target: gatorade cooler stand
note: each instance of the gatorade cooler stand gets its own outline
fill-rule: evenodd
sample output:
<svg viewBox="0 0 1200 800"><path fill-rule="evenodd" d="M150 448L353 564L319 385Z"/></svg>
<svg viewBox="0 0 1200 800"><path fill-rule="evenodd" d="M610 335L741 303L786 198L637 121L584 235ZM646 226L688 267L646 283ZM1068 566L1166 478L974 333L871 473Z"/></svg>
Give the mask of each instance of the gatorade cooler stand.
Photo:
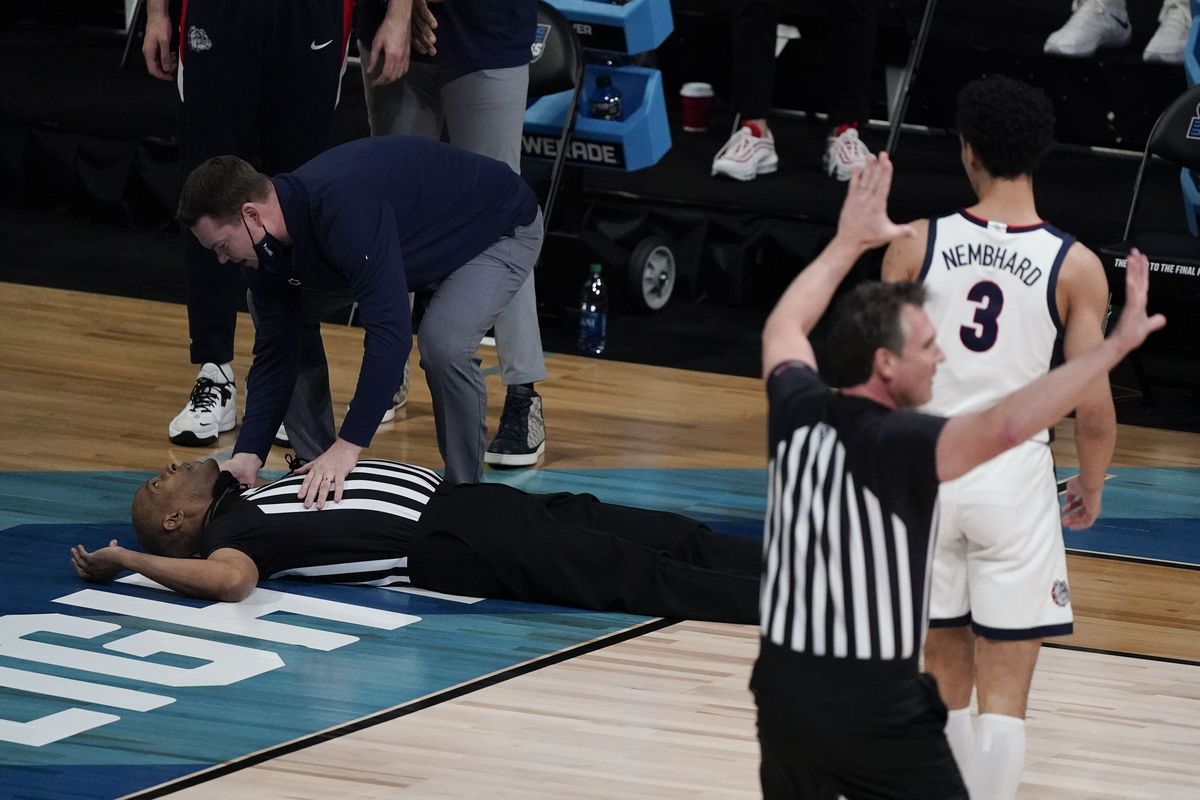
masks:
<svg viewBox="0 0 1200 800"><path fill-rule="evenodd" d="M661 73L656 69L618 64L585 63L582 94L566 150L565 163L575 167L634 171L655 165L672 146ZM585 52L622 56L654 50L674 29L669 0L629 0L623 4L605 0L547 0L569 20ZM627 249L593 231L584 231L590 213L584 212L581 220L562 221L572 215L555 213L550 234L563 235L561 228L575 228L565 233L577 238L589 251L587 258L624 272L625 281L606 275L611 284L625 285L636 310L657 311L667 304L675 285L676 265L671 243L661 236L650 236ZM571 104L571 91L540 97L529 106L525 115L522 155L527 158L553 160L558 153L559 139ZM623 115L621 120L604 120L588 116L589 99L599 74L607 74L622 98Z"/></svg>

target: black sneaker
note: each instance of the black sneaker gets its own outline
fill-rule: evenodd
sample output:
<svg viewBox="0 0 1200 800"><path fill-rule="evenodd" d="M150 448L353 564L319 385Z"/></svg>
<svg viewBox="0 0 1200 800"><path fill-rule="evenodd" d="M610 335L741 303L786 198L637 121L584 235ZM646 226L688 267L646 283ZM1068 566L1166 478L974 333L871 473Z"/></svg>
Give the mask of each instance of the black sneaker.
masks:
<svg viewBox="0 0 1200 800"><path fill-rule="evenodd" d="M545 429L542 408L542 399L533 388L516 385L508 387L504 407L496 436L484 454L484 462L491 465L515 467L534 465L545 450Z"/></svg>

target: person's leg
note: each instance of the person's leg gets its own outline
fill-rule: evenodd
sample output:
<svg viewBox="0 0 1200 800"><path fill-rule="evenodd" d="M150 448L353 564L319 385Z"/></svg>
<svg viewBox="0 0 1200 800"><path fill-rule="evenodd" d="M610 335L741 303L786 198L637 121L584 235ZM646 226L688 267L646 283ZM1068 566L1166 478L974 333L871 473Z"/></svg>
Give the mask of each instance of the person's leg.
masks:
<svg viewBox="0 0 1200 800"><path fill-rule="evenodd" d="M257 147L258 95L258 65L261 55L250 43L263 26L263 16L250 4L192 3L185 10L177 84L181 100L178 118L181 178L212 156L230 154L252 160ZM177 445L212 446L219 433L236 427L236 383L232 366L238 298L245 289L238 266L221 263L186 230L182 235L186 303L188 311L190 361L201 366L197 381L183 410L169 423L168 438Z"/></svg>
<svg viewBox="0 0 1200 800"><path fill-rule="evenodd" d="M461 594L479 594L595 610L751 624L758 621L758 574L726 570L724 565L704 569L664 551L612 533L555 519L546 507L570 505L566 495L532 495L507 486L495 484L467 484L440 491L444 496L421 517L422 532L441 532L458 538L490 566L486 577L494 574L502 590L487 582L476 586L479 576L474 570L440 577L444 584L426 587ZM661 524L652 513L642 518L631 508L621 518L643 525ZM665 519L666 526L681 526L677 519ZM595 498L583 498L580 506L593 505ZM736 557L744 569L746 559L740 554ZM586 517L588 512L566 516Z"/></svg>
<svg viewBox="0 0 1200 800"><path fill-rule="evenodd" d="M733 103L739 115L739 121L733 134L717 153L711 166L711 176L721 175L744 181L775 172L779 166L773 138L766 118L771 104L775 63L776 30L778 18L778 5L770 0L745 0L738 5L731 21L733 61L732 65Z"/></svg>
<svg viewBox="0 0 1200 800"><path fill-rule="evenodd" d="M949 708L945 733L960 769L966 771L974 744L970 704L974 682L975 633L969 627L971 616L967 561L968 543L963 532L960 499L963 489L963 481L951 481L944 484L939 494L939 509L931 575L930 625L923 651L925 670L935 677L943 703Z"/></svg>
<svg viewBox="0 0 1200 800"><path fill-rule="evenodd" d="M700 522L680 514L606 503L589 494L560 493L536 496L546 515L556 523L612 534L640 545L663 552L674 559L703 568L745 574L757 580L761 572L761 544L760 540L719 533Z"/></svg>
<svg viewBox="0 0 1200 800"><path fill-rule="evenodd" d="M480 340L526 279L536 263L542 242L542 220L540 212L530 225L518 227L512 236L505 236L439 283L422 320L419 335L421 362L431 394L439 446L446 465L445 477L449 483L477 482L481 479L486 429L486 391L480 371L480 360L476 354Z"/></svg>
<svg viewBox="0 0 1200 800"><path fill-rule="evenodd" d="M870 118L872 95L871 77L876 43L877 23L880 0L841 0L831 5L829 45L831 57L827 62L826 79L829 90L829 120L832 127L848 124L866 125Z"/></svg>
<svg viewBox="0 0 1200 800"><path fill-rule="evenodd" d="M261 47L264 52L260 114L263 169L269 174L291 171L331 147L334 117L340 97L342 75L345 68L350 16L347 12L353 0L275 0L264 4L272 17Z"/></svg>
<svg viewBox="0 0 1200 800"><path fill-rule="evenodd" d="M733 107L738 112L742 123L751 122L766 124L766 118L771 106L775 60L776 32L779 14L778 4L772 0L742 0L735 10L731 20L732 82Z"/></svg>
<svg viewBox="0 0 1200 800"><path fill-rule="evenodd" d="M826 62L826 79L830 128L823 162L827 173L842 181L849 180L855 168L861 168L870 156L870 150L860 138L859 128L869 122L871 105L871 74L874 58L879 0L845 0L831 5L829 52Z"/></svg>
<svg viewBox="0 0 1200 800"><path fill-rule="evenodd" d="M1023 767L1025 742L1024 719L1028 694L1042 638L1072 632L1072 618L1052 458L1046 444L1025 443L989 463L976 479L970 503L964 502L963 524L969 538L968 575L972 624L977 637L975 657L977 703L979 712L974 747L965 775L976 800L1011 800L1015 795Z"/></svg>
<svg viewBox="0 0 1200 800"><path fill-rule="evenodd" d="M796 754L804 749L807 742L801 738L775 734L765 731L760 723L758 734L760 749L760 781L764 800L835 800L841 795L830 786L822 784L819 779L805 771L803 766L796 764Z"/></svg>
<svg viewBox="0 0 1200 800"><path fill-rule="evenodd" d="M441 96L450 143L457 147L501 161L520 174L520 147L528 85L528 64L518 67L473 72L447 82L442 89ZM495 323L498 356L501 364L502 383L507 386L544 381L546 373L537 315L533 275L501 313Z"/></svg>
<svg viewBox="0 0 1200 800"><path fill-rule="evenodd" d="M438 67L421 62L412 62L407 73L398 80L380 86L372 85L369 74L362 72L370 132L374 136L398 134L431 139L440 139L443 127L440 71ZM384 416L383 421L388 421L394 417L395 409L406 405L409 391L410 369L406 363L402 383L394 398L394 408ZM359 41L359 52L366 52L370 47ZM410 311L414 303L414 294L409 292Z"/></svg>
<svg viewBox="0 0 1200 800"><path fill-rule="evenodd" d="M1024 764L1025 750L1025 716L1030 686L1041 644L1041 639L1017 641L998 641L980 637L978 642L977 677L979 716L974 750L965 774L972 798L976 800L1012 800L1016 794Z"/></svg>
<svg viewBox="0 0 1200 800"><path fill-rule="evenodd" d="M546 372L538 319L534 277L533 273L496 319L494 326L497 356L501 367L501 382L507 387L505 404L497 434L485 452L485 462L505 466L529 466L535 464L545 447L545 428L540 397L533 386L546 378ZM448 80L441 88L441 99L450 143L463 149L501 161L520 173L520 147L528 85L528 64L516 67L476 71Z"/></svg>
<svg viewBox="0 0 1200 800"><path fill-rule="evenodd" d="M970 709L970 702L975 680L975 658L976 636L967 624L947 627L930 627L924 649L924 668L936 678L942 700L949 709L945 732L952 751L961 770L967 771L974 746L974 737Z"/></svg>
<svg viewBox="0 0 1200 800"><path fill-rule="evenodd" d="M946 720L946 709L939 696L934 679L924 673L886 692L888 701L873 706L868 731L858 739L859 747L850 754L839 775L843 783L843 794L848 797L863 797L956 800L975 798L968 791L943 731ZM870 753L869 761L863 763L858 753Z"/></svg>

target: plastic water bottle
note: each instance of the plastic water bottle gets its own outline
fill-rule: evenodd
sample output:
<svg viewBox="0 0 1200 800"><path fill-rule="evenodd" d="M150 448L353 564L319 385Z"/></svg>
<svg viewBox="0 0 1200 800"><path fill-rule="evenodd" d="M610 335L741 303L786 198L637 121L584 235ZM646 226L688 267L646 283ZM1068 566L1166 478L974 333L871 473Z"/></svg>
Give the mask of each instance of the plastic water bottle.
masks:
<svg viewBox="0 0 1200 800"><path fill-rule="evenodd" d="M590 116L599 119L617 121L623 117L622 96L613 84L611 76L602 72L595 78L595 87L590 100Z"/></svg>
<svg viewBox="0 0 1200 800"><path fill-rule="evenodd" d="M606 329L608 305L608 289L602 278L602 268L600 264L591 264L588 276L581 289L579 312L579 325L577 347L580 353L591 355L599 355L604 351L606 342Z"/></svg>

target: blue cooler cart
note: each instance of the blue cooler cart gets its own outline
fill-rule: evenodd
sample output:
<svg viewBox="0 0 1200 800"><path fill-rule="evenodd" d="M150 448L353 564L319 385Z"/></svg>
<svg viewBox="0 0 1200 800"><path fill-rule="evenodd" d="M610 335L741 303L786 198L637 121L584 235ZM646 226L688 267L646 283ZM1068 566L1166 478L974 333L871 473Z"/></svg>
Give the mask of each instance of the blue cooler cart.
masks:
<svg viewBox="0 0 1200 800"><path fill-rule="evenodd" d="M588 260L599 260L624 272L627 294L635 310L653 312L666 306L676 283L676 262L672 243L663 235L651 235L628 249L593 231L585 231L588 212L581 213L582 220L566 222L553 216L559 185L563 178L562 166L633 171L658 164L671 145L661 73L655 69L618 63L624 56L654 50L673 30L669 0L630 0L622 4L603 0L552 0L539 4L539 26L531 69L531 100L525 115L522 156L554 162L546 204L547 235L570 235L590 250ZM619 119L598 118L589 114L589 105L598 80L619 92L621 111ZM570 74L574 65L574 88L533 97L548 69ZM566 64L574 51L583 60L602 63ZM569 38L557 29L565 18L571 29Z"/></svg>

